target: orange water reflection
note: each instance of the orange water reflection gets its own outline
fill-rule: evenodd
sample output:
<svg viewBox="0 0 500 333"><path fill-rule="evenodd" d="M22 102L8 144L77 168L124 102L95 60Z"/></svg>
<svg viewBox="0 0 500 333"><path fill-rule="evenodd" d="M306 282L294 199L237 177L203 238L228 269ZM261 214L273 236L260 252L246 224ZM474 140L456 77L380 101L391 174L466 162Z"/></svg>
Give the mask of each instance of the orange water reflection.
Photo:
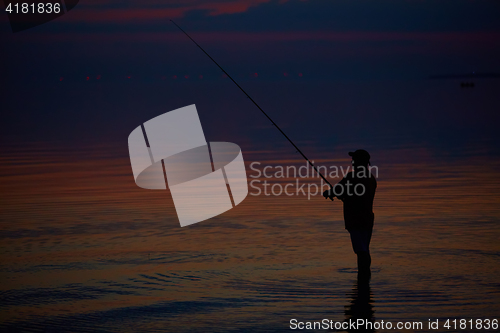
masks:
<svg viewBox="0 0 500 333"><path fill-rule="evenodd" d="M168 191L143 190L134 184L128 158L113 155L112 147L94 147L84 151L17 150L2 156L0 177L2 210L1 220L2 322L26 329L43 325L63 326L80 321L95 328L123 327L138 330L210 328L224 318L230 326L252 329L251 323L258 319L261 325L286 329L290 318L345 320L345 308L353 302L352 286L355 281L355 259L343 225L341 204L314 197L310 200L303 196L250 196L236 208L218 217L181 229ZM432 158L424 149L411 151L417 157L410 164L403 149L397 152L379 152L379 185L375 203L376 225L372 243L374 272L370 292L370 307L375 320L412 320L461 315L476 318L495 315L494 310L500 303L498 285L500 189L497 171L500 163L476 158L458 164ZM263 165L303 165L302 161L284 155L272 160L263 152L243 152L247 165L264 157ZM338 160L317 160L318 164L348 166L350 161L343 158ZM269 179L273 183L290 181L286 179Z"/></svg>

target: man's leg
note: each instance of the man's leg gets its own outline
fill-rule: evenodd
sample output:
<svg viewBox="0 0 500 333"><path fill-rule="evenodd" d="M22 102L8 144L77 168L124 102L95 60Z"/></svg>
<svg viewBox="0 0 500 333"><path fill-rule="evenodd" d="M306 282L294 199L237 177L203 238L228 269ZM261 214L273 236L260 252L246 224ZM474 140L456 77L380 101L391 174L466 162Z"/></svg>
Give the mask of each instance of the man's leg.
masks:
<svg viewBox="0 0 500 333"><path fill-rule="evenodd" d="M363 257L364 255L363 262L363 269L368 271L369 272L370 271L371 261L371 257L369 249L372 233L372 228L364 230L363 231L363 242L364 250Z"/></svg>
<svg viewBox="0 0 500 333"><path fill-rule="evenodd" d="M361 252L357 254L358 258L358 272L360 272L365 273L370 272L371 261L371 257L369 252Z"/></svg>
<svg viewBox="0 0 500 333"><path fill-rule="evenodd" d="M354 252L357 253L358 273L365 274L370 274L371 258L369 248L370 240L371 242L372 229L371 229L357 230L347 230L349 231Z"/></svg>

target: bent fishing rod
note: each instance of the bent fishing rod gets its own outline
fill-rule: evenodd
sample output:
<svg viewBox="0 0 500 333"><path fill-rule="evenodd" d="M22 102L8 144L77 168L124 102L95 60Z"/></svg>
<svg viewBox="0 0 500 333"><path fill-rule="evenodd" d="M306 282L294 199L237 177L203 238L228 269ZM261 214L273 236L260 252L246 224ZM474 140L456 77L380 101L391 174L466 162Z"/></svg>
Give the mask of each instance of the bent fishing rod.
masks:
<svg viewBox="0 0 500 333"><path fill-rule="evenodd" d="M305 155L293 142L283 131L271 118L255 101L220 65L199 45L191 36L172 20L169 20L182 32L199 48L205 53L205 55L209 57L230 80L242 91L246 96L269 120L290 143L301 155L317 173L331 188L333 188L332 184L326 179L316 167ZM332 202L334 200L331 198Z"/></svg>

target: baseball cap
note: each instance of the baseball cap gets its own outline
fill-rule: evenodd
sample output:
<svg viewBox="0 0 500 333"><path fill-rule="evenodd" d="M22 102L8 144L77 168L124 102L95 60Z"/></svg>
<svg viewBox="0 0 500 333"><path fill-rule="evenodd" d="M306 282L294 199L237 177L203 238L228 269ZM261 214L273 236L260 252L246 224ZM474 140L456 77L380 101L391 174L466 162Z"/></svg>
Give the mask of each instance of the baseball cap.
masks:
<svg viewBox="0 0 500 333"><path fill-rule="evenodd" d="M368 162L369 164L370 159L370 155L366 150L360 149L353 152L349 152L348 154L353 158L353 160L361 162Z"/></svg>

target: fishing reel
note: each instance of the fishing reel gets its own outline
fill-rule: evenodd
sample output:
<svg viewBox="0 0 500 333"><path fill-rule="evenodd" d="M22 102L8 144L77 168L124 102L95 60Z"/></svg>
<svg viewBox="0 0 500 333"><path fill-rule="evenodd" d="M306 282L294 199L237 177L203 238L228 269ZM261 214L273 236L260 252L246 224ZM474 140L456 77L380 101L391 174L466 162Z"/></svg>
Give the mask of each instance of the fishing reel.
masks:
<svg viewBox="0 0 500 333"><path fill-rule="evenodd" d="M325 199L331 199L329 200L334 201L335 194L334 196L333 192L333 188L328 189L330 190L325 190L323 193L323 197L324 195Z"/></svg>

